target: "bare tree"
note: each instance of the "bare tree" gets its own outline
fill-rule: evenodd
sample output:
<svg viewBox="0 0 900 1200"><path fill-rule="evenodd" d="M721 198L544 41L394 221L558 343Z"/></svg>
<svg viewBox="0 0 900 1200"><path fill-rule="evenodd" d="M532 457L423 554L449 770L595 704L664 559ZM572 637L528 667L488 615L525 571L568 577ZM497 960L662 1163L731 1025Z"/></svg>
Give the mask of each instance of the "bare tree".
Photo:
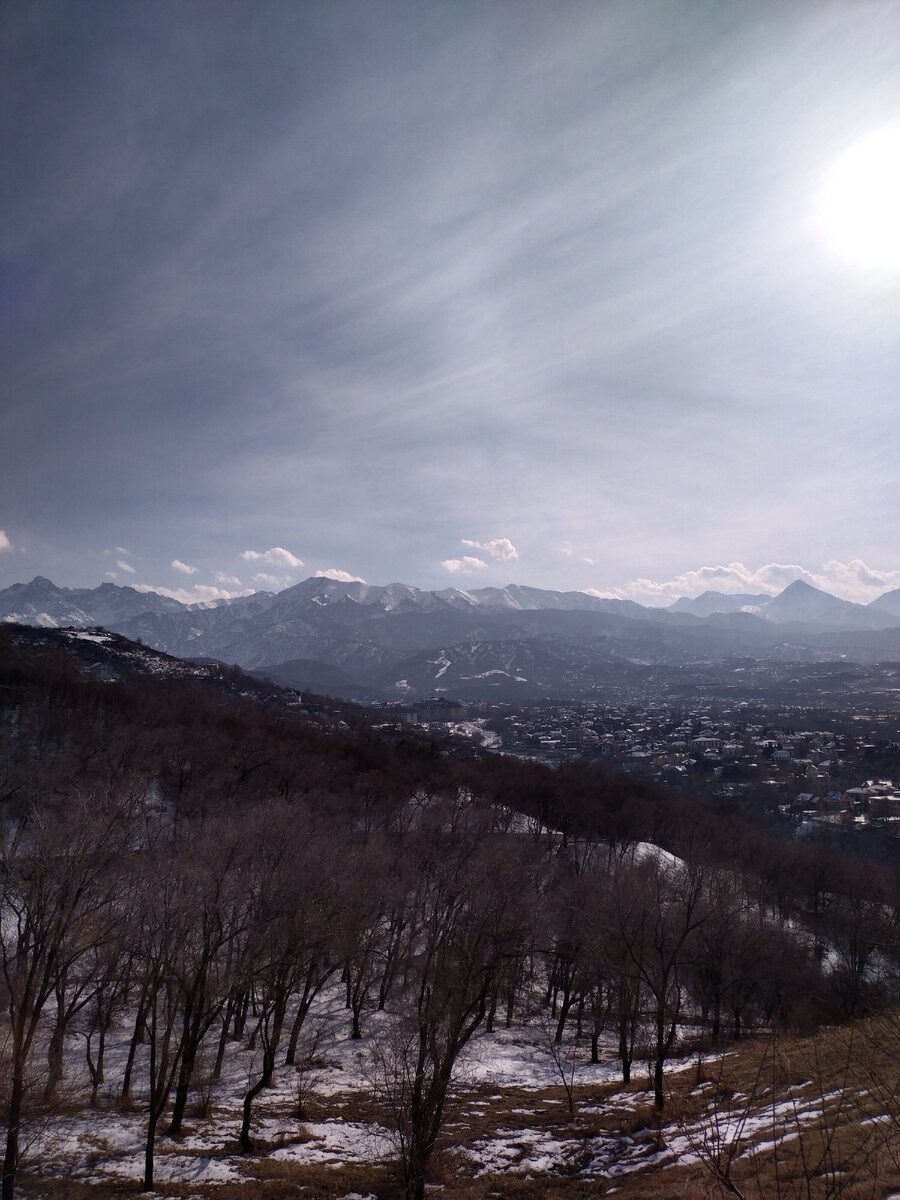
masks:
<svg viewBox="0 0 900 1200"><path fill-rule="evenodd" d="M192 914L185 902L185 890L180 868L184 866L167 847L162 847L143 860L140 881L138 952L141 992L142 1022L149 1050L147 1116L142 1191L153 1191L157 1126L166 1109L181 1062L183 1047L179 1034L180 997L175 967L182 945L192 939Z"/></svg>
<svg viewBox="0 0 900 1200"><path fill-rule="evenodd" d="M623 945L636 977L643 985L651 999L654 1054L653 1075L655 1107L660 1111L664 1106L663 1077L664 1065L674 1043L684 998L684 978L688 961L687 952L692 936L706 918L702 869L681 863L669 863L661 859L651 859L631 869L623 883L621 901L632 914L630 922L622 921Z"/></svg>
<svg viewBox="0 0 900 1200"><path fill-rule="evenodd" d="M128 841L128 805L112 796L78 792L57 808L33 806L25 818L0 832L0 957L10 1029L10 1093L1 1200L13 1200L27 1068L34 1040L46 1004L60 983L91 948L108 940L114 927L117 870Z"/></svg>
<svg viewBox="0 0 900 1200"><path fill-rule="evenodd" d="M484 1020L493 978L505 956L515 954L525 935L529 912L527 900L528 869L525 861L511 851L505 862L499 859L489 837L479 837L472 828L445 836L437 823L411 840L410 851L419 869L419 883L412 907L419 917L406 972L406 992L402 1013L393 1038L378 1052L377 1065L382 1094L394 1119L400 1153L405 1200L423 1200L428 1165L441 1128L448 1092L458 1056Z"/></svg>
<svg viewBox="0 0 900 1200"><path fill-rule="evenodd" d="M253 996L257 1007L254 1034L261 1048L261 1065L244 1096L239 1142L244 1153L253 1150L250 1132L255 1098L273 1082L277 1056L290 997L301 989L300 1010L305 1018L315 994L334 970L338 960L332 945L340 890L340 872L333 838L315 820L310 812L298 806L266 809L266 828L260 830L252 861L255 897L245 961L245 991ZM297 1037L302 1026L302 1019L294 1022Z"/></svg>

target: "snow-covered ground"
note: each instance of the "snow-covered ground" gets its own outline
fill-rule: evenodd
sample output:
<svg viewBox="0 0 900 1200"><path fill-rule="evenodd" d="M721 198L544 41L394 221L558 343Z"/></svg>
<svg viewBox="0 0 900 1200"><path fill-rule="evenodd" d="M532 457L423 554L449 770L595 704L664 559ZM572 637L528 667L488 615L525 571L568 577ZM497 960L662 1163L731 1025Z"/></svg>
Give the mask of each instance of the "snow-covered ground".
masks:
<svg viewBox="0 0 900 1200"><path fill-rule="evenodd" d="M546 1020L476 1034L458 1062L454 1101L448 1108L443 1161L466 1178L498 1174L576 1176L612 1181L640 1170L700 1162L712 1143L736 1146L735 1153L764 1151L768 1141L796 1136L797 1127L816 1118L829 1098L814 1100L787 1094L764 1112L746 1113L741 1095L731 1096L727 1109L718 1108L712 1084L697 1084L702 1109L709 1088L707 1115L668 1126L664 1137L648 1116L652 1098L645 1065L635 1063L636 1086L624 1089L612 1043L603 1044L600 1064L589 1063L589 1042L567 1043L562 1056L578 1098L575 1116L568 1113L558 1065L550 1051ZM353 1040L339 985L320 998L307 1020L307 1036L316 1033L315 1063L307 1077L282 1065L273 1086L256 1099L251 1133L257 1152L242 1156L237 1143L243 1097L258 1068L258 1058L242 1044L229 1043L223 1076L211 1089L209 1117L189 1116L183 1137L176 1140L161 1133L157 1140L155 1181L172 1195L236 1197L239 1181L253 1177L261 1165L326 1170L361 1164L388 1164L397 1158L392 1130L378 1118L371 1048L391 1027L389 1014L365 1013L363 1042ZM24 1131L25 1196L41 1197L40 1177L132 1191L143 1176L146 1062L138 1055L132 1110L121 1110L118 1093L130 1028L120 1027L108 1050L105 1084L94 1108L90 1107L81 1036L69 1039L61 1114ZM698 1067L694 1058L670 1061L666 1075ZM306 1120L298 1117L298 1081L302 1086Z"/></svg>

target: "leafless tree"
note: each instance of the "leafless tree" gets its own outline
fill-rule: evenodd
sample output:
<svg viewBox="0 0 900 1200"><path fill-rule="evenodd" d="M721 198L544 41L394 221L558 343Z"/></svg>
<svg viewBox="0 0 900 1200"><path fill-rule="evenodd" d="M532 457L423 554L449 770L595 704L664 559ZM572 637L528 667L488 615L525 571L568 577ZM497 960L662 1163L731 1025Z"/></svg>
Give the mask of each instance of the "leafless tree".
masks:
<svg viewBox="0 0 900 1200"><path fill-rule="evenodd" d="M261 1049L261 1064L244 1097L239 1142L244 1153L253 1150L250 1132L254 1099L272 1083L290 997L300 990L300 1010L305 1018L315 993L334 970L338 961L333 942L335 915L339 905L341 875L334 840L307 809L296 806L283 806L266 810L266 828L259 833L252 860L255 898L244 965L245 991L256 999L254 1034ZM303 1021L294 1022L297 1037Z"/></svg>
<svg viewBox="0 0 900 1200"><path fill-rule="evenodd" d="M115 927L116 874L130 838L128 803L113 795L80 792L70 796L62 806L33 806L22 820L7 824L0 832L0 958L10 1030L10 1093L1 1200L13 1200L28 1061L45 1006L57 987L92 948L109 940Z"/></svg>
<svg viewBox="0 0 900 1200"><path fill-rule="evenodd" d="M505 956L515 954L524 937L530 911L527 898L528 860L509 849L504 862L491 841L471 827L446 836L437 822L417 836L409 848L418 866L419 882L412 907L418 916L416 935L406 967L406 992L402 1013L393 1038L379 1052L378 1063L382 1094L393 1116L398 1138L405 1200L423 1200L427 1168L441 1128L446 1101L457 1057L485 1019L492 980Z"/></svg>
<svg viewBox="0 0 900 1200"><path fill-rule="evenodd" d="M658 859L651 859L630 869L622 881L619 924L623 947L634 972L633 978L643 986L651 1000L654 1056L653 1068L654 1102L658 1111L664 1107L663 1075L665 1062L674 1043L685 994L685 976L688 963L687 951L692 937L708 915L704 900L704 874L700 868Z"/></svg>

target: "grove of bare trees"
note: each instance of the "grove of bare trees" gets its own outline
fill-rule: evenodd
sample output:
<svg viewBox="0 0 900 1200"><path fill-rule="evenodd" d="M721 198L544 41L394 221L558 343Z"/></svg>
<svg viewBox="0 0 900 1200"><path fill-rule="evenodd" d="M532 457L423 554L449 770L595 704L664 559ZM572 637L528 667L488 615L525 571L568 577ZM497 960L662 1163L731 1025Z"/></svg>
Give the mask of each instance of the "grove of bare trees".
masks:
<svg viewBox="0 0 900 1200"><path fill-rule="evenodd" d="M804 847L777 845L790 873L755 869L767 834L748 826L743 837L696 836L697 812L677 810L663 794L589 769L560 772L507 760L455 762L423 738L383 739L366 726L330 729L170 682L100 684L84 678L64 657L31 654L5 643L0 696L0 982L5 1150L1 1200L15 1196L22 1126L52 1103L77 1035L98 1104L110 1029L127 1029L131 1044L116 1096L142 1110L146 1133L142 1187L152 1191L158 1138L181 1133L190 1101L208 1076L218 1077L230 1042L257 1049L233 1138L243 1152L254 1151L254 1104L280 1070L293 1069L312 1004L325 986L343 988L350 1036L360 1040L369 1014L384 1010L370 1069L377 1097L395 1132L403 1200L422 1200L458 1061L474 1035L543 1007L557 1045L572 1026L587 1027L596 1059L601 1031L610 1031L626 1083L638 1058L652 1071L654 1105L665 1106L665 1065L690 1030L713 1046L759 1027L797 1029L885 1010L899 998L898 875L851 861L815 862ZM669 852L651 845L668 829Z"/></svg>

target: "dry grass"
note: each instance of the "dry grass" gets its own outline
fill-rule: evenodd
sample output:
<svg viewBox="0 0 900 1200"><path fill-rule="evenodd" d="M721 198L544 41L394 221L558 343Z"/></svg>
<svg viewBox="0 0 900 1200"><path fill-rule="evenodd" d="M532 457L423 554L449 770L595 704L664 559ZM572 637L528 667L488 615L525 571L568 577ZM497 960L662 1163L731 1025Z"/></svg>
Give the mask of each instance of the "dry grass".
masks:
<svg viewBox="0 0 900 1200"><path fill-rule="evenodd" d="M878 1018L849 1028L828 1030L810 1039L763 1040L741 1047L741 1052L710 1064L691 1081L676 1078L670 1089L670 1106L678 1126L719 1191L758 1200L877 1200L900 1181L900 1026L895 1019Z"/></svg>
<svg viewBox="0 0 900 1200"><path fill-rule="evenodd" d="M253 1177L240 1185L230 1184L223 1190L236 1200L254 1200L258 1197L275 1200L285 1197L295 1198L301 1195L318 1200L336 1200L352 1193L363 1195L373 1194L380 1200L395 1200L398 1190L395 1174L390 1168L378 1167L367 1164L347 1164L340 1166L320 1164L300 1164L282 1161L261 1159L250 1166Z"/></svg>
<svg viewBox="0 0 900 1200"><path fill-rule="evenodd" d="M432 1179L445 1200L590 1200L615 1190L617 1200L709 1200L728 1194L748 1200L878 1200L900 1184L900 1014L823 1032L815 1038L750 1041L669 1076L666 1109L657 1114L642 1077L626 1089L621 1083L575 1089L575 1113L570 1115L564 1089L459 1087L448 1108L445 1130L432 1164ZM162 1184L158 1193L172 1197L203 1196L225 1200L273 1200L301 1196L316 1200L335 1200L353 1193L397 1200L397 1175L391 1165L359 1163L298 1163L271 1158L266 1151L307 1140L301 1123L293 1135L258 1147L258 1153L243 1160L245 1177L241 1182ZM373 1095L361 1089L327 1097L310 1096L303 1112L307 1122L335 1120L390 1125ZM43 1199L134 1196L138 1185L35 1179L22 1189ZM267 1114L297 1121L285 1104Z"/></svg>

